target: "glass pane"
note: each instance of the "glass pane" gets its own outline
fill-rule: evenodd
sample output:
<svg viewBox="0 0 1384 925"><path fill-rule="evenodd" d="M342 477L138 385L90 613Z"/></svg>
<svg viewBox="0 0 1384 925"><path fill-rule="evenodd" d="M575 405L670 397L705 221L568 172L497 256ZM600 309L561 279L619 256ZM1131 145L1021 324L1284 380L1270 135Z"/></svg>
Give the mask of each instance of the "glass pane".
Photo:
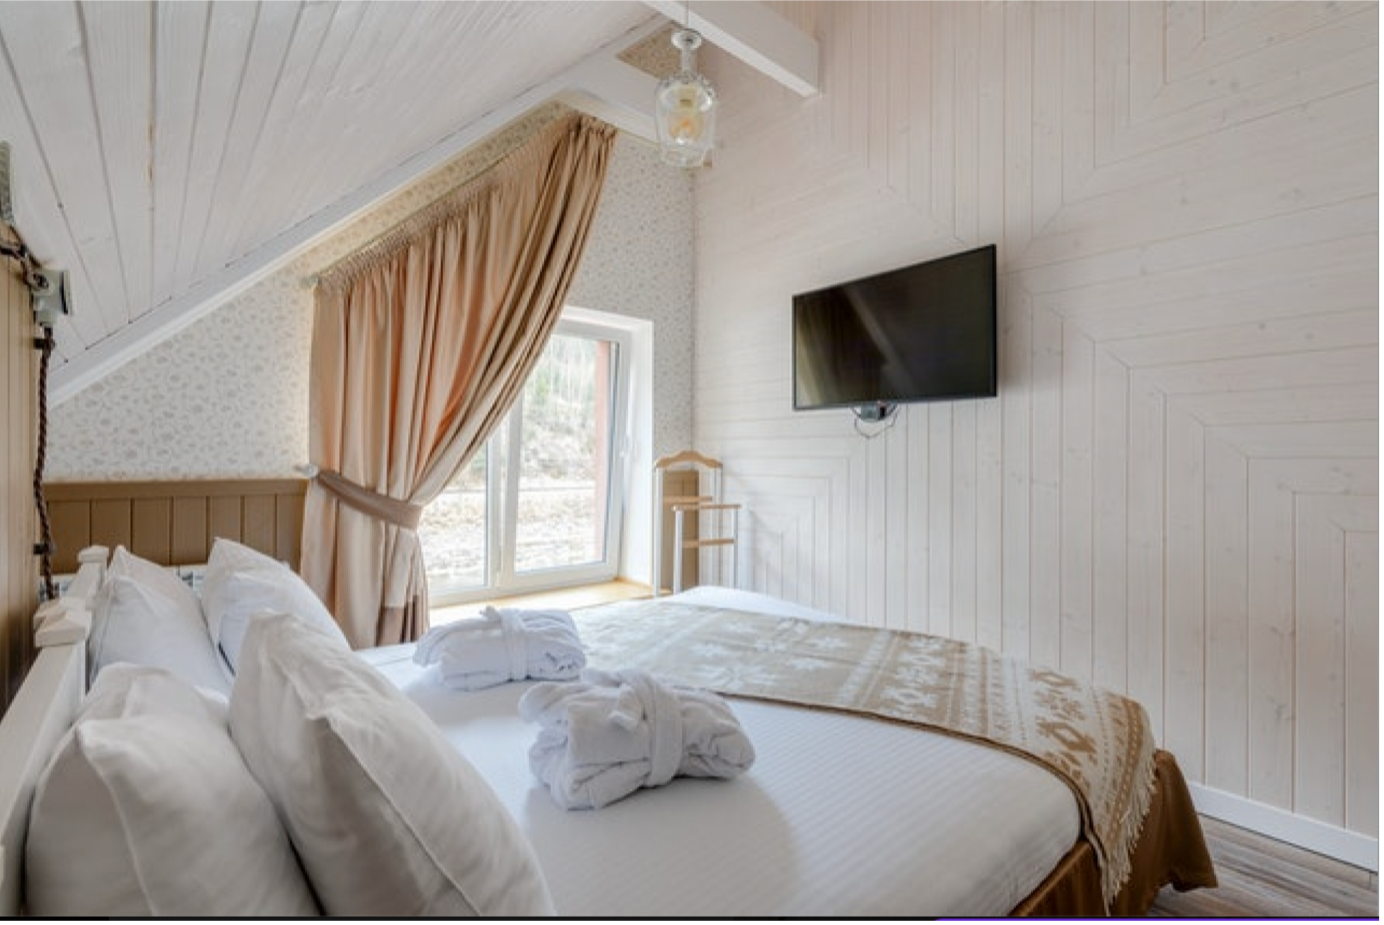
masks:
<svg viewBox="0 0 1384 925"><path fill-rule="evenodd" d="M484 446L445 490L426 507L418 531L427 570L430 592L442 592L484 587L488 573L486 533L487 524L486 481L487 450Z"/></svg>
<svg viewBox="0 0 1384 925"><path fill-rule="evenodd" d="M524 391L517 515L514 540L514 571L518 573L600 562L604 560L608 485L610 378L611 343L583 337L554 335L527 383Z"/></svg>

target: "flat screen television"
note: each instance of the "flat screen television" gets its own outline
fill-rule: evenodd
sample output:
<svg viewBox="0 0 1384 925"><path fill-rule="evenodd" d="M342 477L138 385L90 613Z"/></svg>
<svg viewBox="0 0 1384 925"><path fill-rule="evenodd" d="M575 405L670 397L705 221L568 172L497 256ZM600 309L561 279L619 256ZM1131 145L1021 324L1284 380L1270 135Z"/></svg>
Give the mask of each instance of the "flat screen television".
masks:
<svg viewBox="0 0 1384 925"><path fill-rule="evenodd" d="M994 244L793 296L792 315L794 409L799 410L839 407L859 408L862 417L882 418L897 403L988 397L997 395L997 307L996 248Z"/></svg>

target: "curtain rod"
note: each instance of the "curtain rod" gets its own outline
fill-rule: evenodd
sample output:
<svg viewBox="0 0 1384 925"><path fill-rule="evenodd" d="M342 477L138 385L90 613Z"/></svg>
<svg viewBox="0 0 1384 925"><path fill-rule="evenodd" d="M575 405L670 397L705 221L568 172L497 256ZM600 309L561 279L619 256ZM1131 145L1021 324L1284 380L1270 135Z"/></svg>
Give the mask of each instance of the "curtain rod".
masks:
<svg viewBox="0 0 1384 925"><path fill-rule="evenodd" d="M302 278L301 287L307 289L315 288L321 281L358 256L381 244L405 227L412 221L438 206L467 186L486 177L554 124L564 119L577 117L579 113L557 104L551 116L544 119L501 153L402 219L374 235L365 243L334 260L318 271ZM529 115L537 115L540 110Z"/></svg>

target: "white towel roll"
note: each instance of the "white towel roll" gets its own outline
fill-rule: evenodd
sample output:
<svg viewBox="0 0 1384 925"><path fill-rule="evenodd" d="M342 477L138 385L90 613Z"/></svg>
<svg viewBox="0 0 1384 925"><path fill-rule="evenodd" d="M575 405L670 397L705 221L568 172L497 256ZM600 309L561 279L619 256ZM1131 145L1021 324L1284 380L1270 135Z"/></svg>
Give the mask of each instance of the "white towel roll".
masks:
<svg viewBox="0 0 1384 925"><path fill-rule="evenodd" d="M412 660L422 666L437 665L440 679L448 687L465 690L478 690L515 680L532 679L554 681L576 679L585 663L585 651L569 613L559 610L534 610L486 607L479 618L464 619L433 627L416 644Z"/></svg>
<svg viewBox="0 0 1384 925"><path fill-rule="evenodd" d="M754 750L727 701L710 691L663 683L641 670L605 671L585 669L579 682L536 684L519 701L520 717L541 727L530 751L530 767L559 805L567 809L601 808L640 789L662 786L677 776L732 778L744 772L754 763Z"/></svg>

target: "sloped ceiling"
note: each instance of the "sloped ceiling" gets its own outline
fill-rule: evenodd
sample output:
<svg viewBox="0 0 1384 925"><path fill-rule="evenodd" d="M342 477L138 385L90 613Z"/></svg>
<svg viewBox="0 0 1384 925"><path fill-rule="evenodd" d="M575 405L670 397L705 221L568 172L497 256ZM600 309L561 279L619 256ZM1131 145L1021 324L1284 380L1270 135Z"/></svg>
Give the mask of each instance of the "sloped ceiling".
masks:
<svg viewBox="0 0 1384 925"><path fill-rule="evenodd" d="M558 98L633 132L651 135L653 77L619 60L620 53L668 27L667 16L690 21L727 50L806 93L815 79L815 45L757 3L713 4L720 12L690 16L678 2L469 2L170 0L155 2L35 0L0 3L0 140L10 144L14 229L41 264L68 271L74 312L57 323L50 399L56 403L220 304L356 214L525 112Z"/></svg>

